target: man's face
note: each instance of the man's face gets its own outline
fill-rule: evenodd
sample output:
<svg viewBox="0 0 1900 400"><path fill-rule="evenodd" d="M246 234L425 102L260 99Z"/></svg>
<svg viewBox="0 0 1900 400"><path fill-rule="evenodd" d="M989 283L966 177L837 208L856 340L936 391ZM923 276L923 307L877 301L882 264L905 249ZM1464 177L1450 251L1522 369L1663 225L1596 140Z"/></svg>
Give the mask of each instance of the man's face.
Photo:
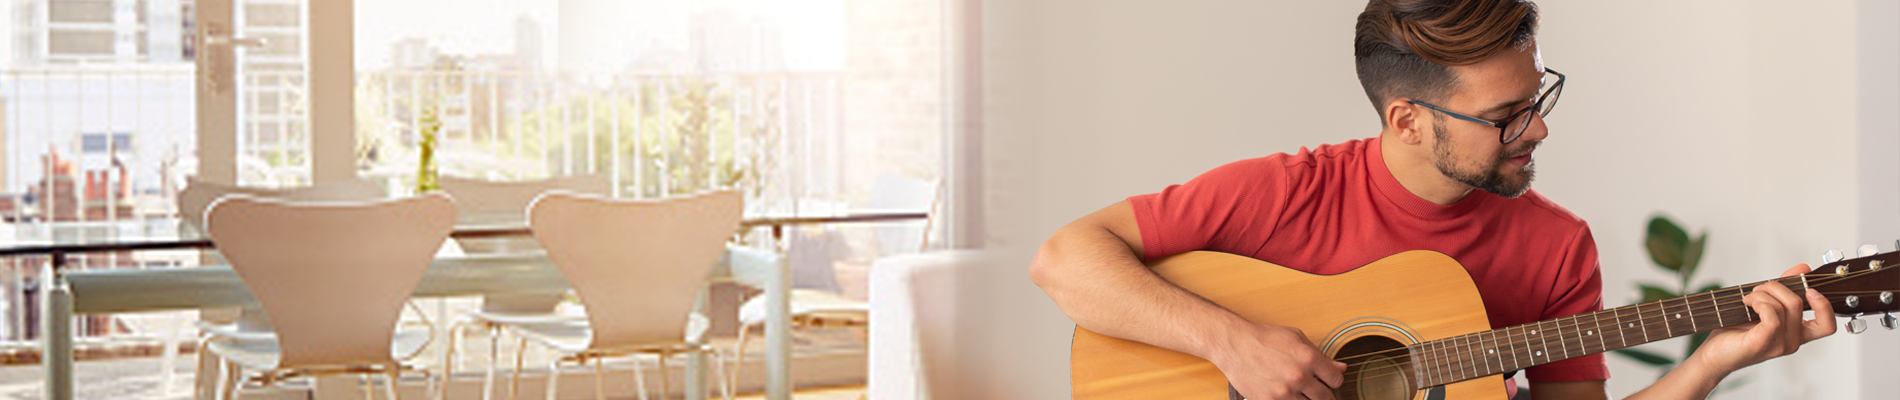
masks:
<svg viewBox="0 0 1900 400"><path fill-rule="evenodd" d="M1523 135L1508 145L1500 143L1500 132L1498 128L1427 111L1432 117L1432 160L1439 172L1450 179L1480 190L1511 198L1517 197L1527 191L1534 176L1533 151L1549 133L1542 118L1534 115L1525 115L1532 120ZM1477 64L1452 68L1460 83L1441 107L1488 121L1501 122L1532 104L1544 82L1543 64L1534 44L1523 49L1507 51Z"/></svg>

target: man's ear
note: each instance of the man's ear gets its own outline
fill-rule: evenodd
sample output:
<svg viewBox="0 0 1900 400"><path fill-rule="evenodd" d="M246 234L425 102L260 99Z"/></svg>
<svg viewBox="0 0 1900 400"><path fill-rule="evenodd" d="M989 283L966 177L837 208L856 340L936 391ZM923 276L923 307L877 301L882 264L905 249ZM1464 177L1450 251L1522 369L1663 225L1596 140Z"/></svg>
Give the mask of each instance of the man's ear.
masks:
<svg viewBox="0 0 1900 400"><path fill-rule="evenodd" d="M1407 98L1397 98L1390 101L1383 107L1386 123L1396 139L1403 143L1410 145L1417 145L1423 142L1424 126L1429 123L1413 104L1409 103Z"/></svg>

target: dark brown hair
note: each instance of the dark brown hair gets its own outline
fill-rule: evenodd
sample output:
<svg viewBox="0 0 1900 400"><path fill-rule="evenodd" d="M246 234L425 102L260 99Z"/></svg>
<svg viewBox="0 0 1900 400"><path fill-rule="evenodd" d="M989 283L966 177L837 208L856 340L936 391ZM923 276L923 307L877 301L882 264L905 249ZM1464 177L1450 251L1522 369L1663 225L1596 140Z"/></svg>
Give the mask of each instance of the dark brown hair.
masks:
<svg viewBox="0 0 1900 400"><path fill-rule="evenodd" d="M1394 97L1408 97L1429 102L1442 101L1458 83L1450 67L1474 64L1504 51L1529 45L1535 35L1538 19L1538 8L1528 0L1372 0L1358 18L1354 48L1356 72L1367 95L1381 115L1383 125L1383 105Z"/></svg>

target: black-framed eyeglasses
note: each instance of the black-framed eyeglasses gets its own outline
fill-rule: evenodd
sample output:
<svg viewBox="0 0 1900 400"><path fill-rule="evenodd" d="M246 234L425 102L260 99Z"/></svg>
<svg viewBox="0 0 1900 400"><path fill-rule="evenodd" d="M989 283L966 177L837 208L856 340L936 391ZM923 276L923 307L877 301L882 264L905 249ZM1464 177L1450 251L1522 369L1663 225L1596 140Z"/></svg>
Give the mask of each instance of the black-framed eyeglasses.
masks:
<svg viewBox="0 0 1900 400"><path fill-rule="evenodd" d="M1489 125L1500 129L1500 142L1506 144L1511 143L1525 132L1530 124L1530 111L1536 110L1539 117L1547 117L1553 108L1561 94L1565 81L1565 75L1546 67L1545 72L1557 76L1556 82L1546 89L1542 93L1532 105L1511 115L1502 122L1493 122L1457 113L1423 102L1415 100L1408 100L1409 103L1423 106L1459 119Z"/></svg>

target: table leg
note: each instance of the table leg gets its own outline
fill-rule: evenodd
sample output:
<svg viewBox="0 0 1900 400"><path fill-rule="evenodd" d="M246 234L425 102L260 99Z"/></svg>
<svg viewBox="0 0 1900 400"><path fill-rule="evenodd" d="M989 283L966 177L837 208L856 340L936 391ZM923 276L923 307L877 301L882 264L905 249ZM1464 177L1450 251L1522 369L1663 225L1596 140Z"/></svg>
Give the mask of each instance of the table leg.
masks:
<svg viewBox="0 0 1900 400"><path fill-rule="evenodd" d="M766 395L768 400L789 400L791 393L790 361L791 357L789 301L791 288L790 282L791 272L788 257L778 257L773 273L770 278L770 286L766 289L767 303L767 320L765 326L765 333L767 345L766 363L767 377Z"/></svg>
<svg viewBox="0 0 1900 400"><path fill-rule="evenodd" d="M686 369L684 399L689 400L704 400L706 396L707 379L707 364L708 360L704 351L697 351L688 353ZM699 293L695 303L695 311L704 315L709 313L710 295L711 285L705 285ZM711 342L709 340L702 338L703 341ZM709 332L704 336L710 336Z"/></svg>
<svg viewBox="0 0 1900 400"><path fill-rule="evenodd" d="M65 262L64 254L53 254L51 263L41 273L42 317L42 362L45 369L46 383L46 398L56 400L73 400L73 369L72 302L70 289L57 273Z"/></svg>

